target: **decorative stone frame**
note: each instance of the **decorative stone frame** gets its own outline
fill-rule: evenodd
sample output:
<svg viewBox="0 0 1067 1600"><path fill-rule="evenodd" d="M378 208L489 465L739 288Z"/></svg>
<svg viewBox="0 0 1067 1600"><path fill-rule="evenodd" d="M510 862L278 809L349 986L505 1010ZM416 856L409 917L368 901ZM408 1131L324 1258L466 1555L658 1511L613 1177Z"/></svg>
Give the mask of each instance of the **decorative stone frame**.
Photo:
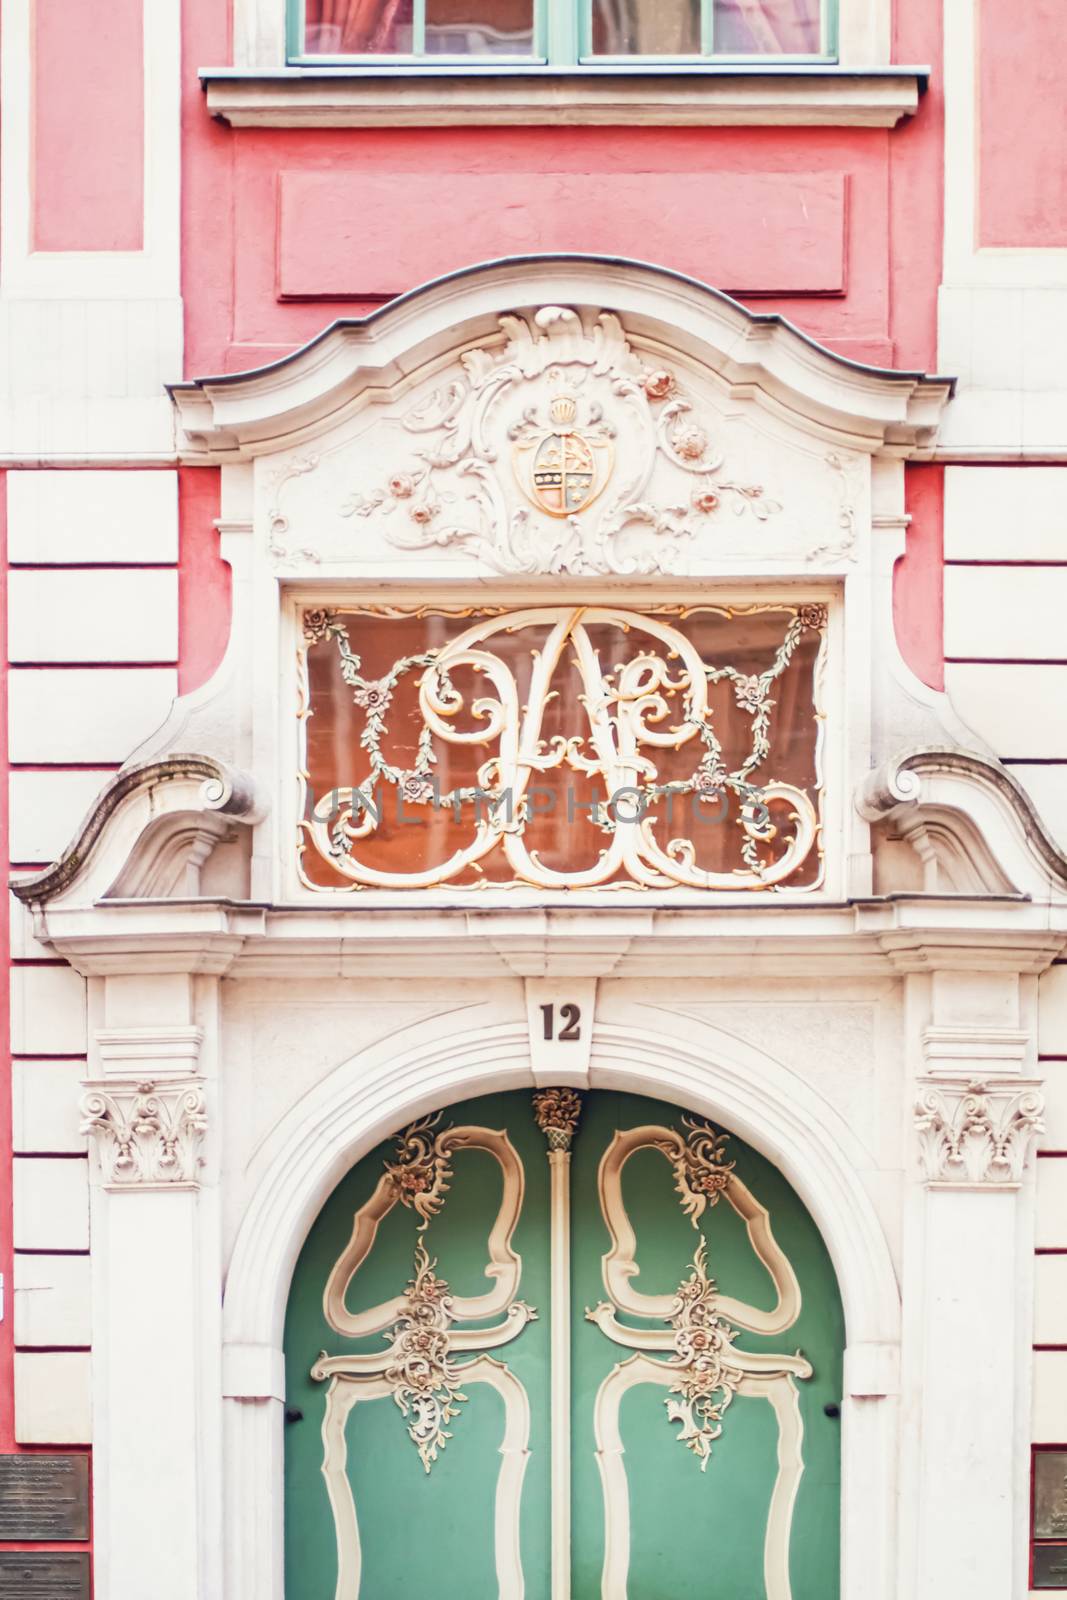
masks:
<svg viewBox="0 0 1067 1600"><path fill-rule="evenodd" d="M234 1248L224 1306L225 1430L228 1537L224 1591L228 1600L285 1600L280 1540L249 1541L247 1529L268 1527L280 1502L283 1453L282 1341L289 1283L304 1237L328 1196L349 1167L399 1126L438 1107L486 1093L533 1087L526 1029L509 1024L443 1036L437 1024L417 1026L341 1065L290 1111L257 1161L256 1185ZM654 1034L640 1027L597 1026L585 1087L648 1094L710 1117L742 1137L780 1167L811 1211L835 1263L847 1321L842 1482L866 1485L865 1495L846 1495L843 1506L842 1600L892 1600L897 1524L892 1478L884 1466L897 1455L900 1301L888 1245L863 1177L865 1158L848 1126L800 1077L756 1049L710 1027L701 1028L699 1045L670 1029Z"/></svg>
<svg viewBox="0 0 1067 1600"><path fill-rule="evenodd" d="M282 1324L293 1264L317 1210L350 1165L411 1117L485 1090L568 1082L647 1093L720 1120L782 1168L821 1228L839 1277L846 1320L842 1600L1025 1600L1034 1168L1027 1156L1040 1119L1034 978L1067 949L1067 864L1015 781L901 661L891 627L892 569L904 546L903 461L932 455L949 381L867 368L834 357L776 316L757 316L689 279L630 262L546 258L490 264L435 283L366 320L341 323L273 368L183 385L175 392L186 459L223 464L223 552L234 568L235 620L226 662L111 781L78 837L55 867L16 886L40 941L89 979L94 1355L94 1512L98 1591L109 1600L140 1600L150 1572L155 1600L282 1600ZM626 324L707 366L739 412L757 400L820 450L850 450L864 463L863 499L829 553L818 527L771 560L705 540L697 577L711 584L817 584L844 595L841 658L848 681L836 894L793 904L755 895L686 906L474 903L294 904L287 896L279 802L291 769L278 693L286 596L367 584L366 546L343 550L332 571L273 536L269 475L373 393L396 400L413 368L501 336L501 315L605 303ZM223 978L289 984L310 1025L347 979L495 980L509 996L480 1028L461 1019L417 1023L351 1055L304 1095L291 1095L262 1146L235 1155ZM781 1063L791 1048L788 1028L767 1037L768 992L811 992L830 1004L868 985L892 996L890 1033L870 1048L870 1104L879 1131L865 1143L833 1103L833 1085ZM559 979L595 1022L563 1073L526 1022ZM692 1013L709 1002L709 977L743 984L748 1043ZM216 854L247 841L247 883L230 894L200 892ZM873 854L889 837L894 865L884 893L872 887ZM482 592L488 573L465 556L451 577ZM645 987L667 973L672 991L651 1022ZM145 1427L145 1352L153 1361L152 1427ZM418 563L385 576L426 585Z"/></svg>

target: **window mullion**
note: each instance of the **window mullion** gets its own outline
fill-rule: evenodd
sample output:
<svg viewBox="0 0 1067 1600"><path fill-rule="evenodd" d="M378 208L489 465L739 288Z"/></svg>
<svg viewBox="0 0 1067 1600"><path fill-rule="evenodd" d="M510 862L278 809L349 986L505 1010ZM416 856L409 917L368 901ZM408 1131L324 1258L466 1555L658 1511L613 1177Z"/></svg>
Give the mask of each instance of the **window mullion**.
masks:
<svg viewBox="0 0 1067 1600"><path fill-rule="evenodd" d="M572 0L537 0L538 5L544 9L547 43L547 58L550 65L561 66L575 65L579 62L582 43L580 35L586 33L586 20L592 0L581 0L578 6ZM579 10L583 16L579 23Z"/></svg>
<svg viewBox="0 0 1067 1600"><path fill-rule="evenodd" d="M703 56L708 57L714 55L715 45L715 0L701 0L701 50Z"/></svg>
<svg viewBox="0 0 1067 1600"><path fill-rule="evenodd" d="M412 23L412 53L420 57L425 54L426 46L426 0L413 0Z"/></svg>

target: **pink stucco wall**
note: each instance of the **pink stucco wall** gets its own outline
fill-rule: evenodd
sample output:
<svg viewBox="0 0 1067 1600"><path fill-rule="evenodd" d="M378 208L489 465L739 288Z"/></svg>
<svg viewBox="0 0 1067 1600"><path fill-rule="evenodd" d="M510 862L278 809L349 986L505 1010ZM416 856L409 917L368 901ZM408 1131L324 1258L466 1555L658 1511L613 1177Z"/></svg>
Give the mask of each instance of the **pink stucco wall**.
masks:
<svg viewBox="0 0 1067 1600"><path fill-rule="evenodd" d="M142 0L107 0L106 6L87 0L36 0L33 9L33 129L32 194L33 246L38 251L137 251L144 246L144 60Z"/></svg>
<svg viewBox="0 0 1067 1600"><path fill-rule="evenodd" d="M933 365L941 218L940 21L925 0L898 0L896 58L931 62L935 81L915 120L896 129L544 127L491 129L233 130L206 117L196 68L229 60L226 11L212 0L188 0L185 9L185 283L188 369L200 373L240 369L271 360L317 333L333 316L353 314L448 269L497 255L551 249L631 255L685 271L783 313L844 355L881 364Z"/></svg>
<svg viewBox="0 0 1067 1600"><path fill-rule="evenodd" d="M1062 0L1030 0L1024 5L1007 5L1004 0L979 0L979 162L978 243L984 247L1067 247L1067 8Z"/></svg>

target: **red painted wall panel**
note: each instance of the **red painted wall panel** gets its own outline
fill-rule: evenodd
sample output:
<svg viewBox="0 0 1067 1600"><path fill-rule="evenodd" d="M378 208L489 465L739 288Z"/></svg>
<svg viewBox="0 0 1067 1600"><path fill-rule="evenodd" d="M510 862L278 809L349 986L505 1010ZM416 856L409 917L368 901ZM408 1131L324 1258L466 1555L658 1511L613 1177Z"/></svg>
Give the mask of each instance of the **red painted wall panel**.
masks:
<svg viewBox="0 0 1067 1600"><path fill-rule="evenodd" d="M673 267L732 292L755 294L839 294L845 291L846 178L841 172L754 172L664 173L654 184L642 173L511 172L505 189L498 173L399 174L376 168L357 172L283 171L279 180L278 294L287 299L385 298L480 259L549 251L598 253L642 259L666 243Z"/></svg>
<svg viewBox="0 0 1067 1600"><path fill-rule="evenodd" d="M144 247L144 61L143 0L107 0L107 5L85 0L35 0L33 87L33 242L38 251L138 251Z"/></svg>
<svg viewBox="0 0 1067 1600"><path fill-rule="evenodd" d="M1007 6L1003 0L979 0L979 244L984 247L1067 247L1067 18L1063 0L1029 0L1025 6Z"/></svg>
<svg viewBox="0 0 1067 1600"><path fill-rule="evenodd" d="M220 514L220 472L218 468L180 468L179 474L180 549L179 562L179 647L178 694L189 694L210 678L224 655L230 631L232 579L231 569L219 556L219 535L214 523Z"/></svg>
<svg viewBox="0 0 1067 1600"><path fill-rule="evenodd" d="M897 564L894 574L893 601L895 630L902 655L915 674L930 687L941 691L944 687L943 608L944 573L943 544L944 469L939 464L908 466L905 489L906 509L912 520L907 532L905 555Z"/></svg>

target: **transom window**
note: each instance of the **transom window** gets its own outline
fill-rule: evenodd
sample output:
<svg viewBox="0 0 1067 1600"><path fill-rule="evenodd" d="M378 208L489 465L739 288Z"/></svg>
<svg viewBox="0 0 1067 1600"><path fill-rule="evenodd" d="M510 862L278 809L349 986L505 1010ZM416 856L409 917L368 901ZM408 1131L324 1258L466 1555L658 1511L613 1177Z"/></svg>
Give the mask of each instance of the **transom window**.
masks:
<svg viewBox="0 0 1067 1600"><path fill-rule="evenodd" d="M355 60L380 65L414 63L498 66L506 64L557 66L628 64L636 61L693 64L704 61L825 60L834 56L834 0L291 0L290 54L293 59L342 64Z"/></svg>

